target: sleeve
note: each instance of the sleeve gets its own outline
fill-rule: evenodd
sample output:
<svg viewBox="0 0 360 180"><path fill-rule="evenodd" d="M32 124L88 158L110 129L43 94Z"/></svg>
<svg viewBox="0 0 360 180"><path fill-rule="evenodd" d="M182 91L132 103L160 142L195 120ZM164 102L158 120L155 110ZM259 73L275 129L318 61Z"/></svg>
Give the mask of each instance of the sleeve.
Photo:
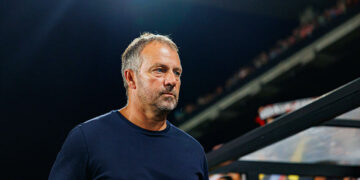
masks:
<svg viewBox="0 0 360 180"><path fill-rule="evenodd" d="M87 167L88 155L87 147L83 133L80 126L77 126L69 133L54 163L49 176L49 180L85 180L87 172L86 171Z"/></svg>
<svg viewBox="0 0 360 180"><path fill-rule="evenodd" d="M205 180L209 180L208 167L207 158L206 160L206 156L204 153L203 160L203 172L204 176L203 179Z"/></svg>

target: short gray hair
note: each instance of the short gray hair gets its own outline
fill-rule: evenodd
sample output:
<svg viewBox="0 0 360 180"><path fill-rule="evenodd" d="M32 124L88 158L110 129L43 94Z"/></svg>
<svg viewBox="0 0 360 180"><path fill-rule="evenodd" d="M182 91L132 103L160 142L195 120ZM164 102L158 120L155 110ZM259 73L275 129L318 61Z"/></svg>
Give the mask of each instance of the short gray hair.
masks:
<svg viewBox="0 0 360 180"><path fill-rule="evenodd" d="M131 42L122 55L122 64L121 71L125 89L126 89L126 95L128 90L128 86L124 73L126 69L130 69L137 73L142 62L141 54L140 54L144 47L151 42L155 41L167 44L169 46L177 52L178 52L178 48L176 44L167 36L166 35L154 34L146 32L145 32Z"/></svg>

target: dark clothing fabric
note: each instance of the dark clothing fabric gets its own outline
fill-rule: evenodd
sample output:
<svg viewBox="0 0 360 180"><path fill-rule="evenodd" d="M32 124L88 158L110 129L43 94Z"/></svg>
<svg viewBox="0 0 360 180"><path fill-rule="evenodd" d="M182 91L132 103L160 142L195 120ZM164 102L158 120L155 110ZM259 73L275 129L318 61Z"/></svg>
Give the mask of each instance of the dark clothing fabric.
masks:
<svg viewBox="0 0 360 180"><path fill-rule="evenodd" d="M208 173L207 164L204 151L201 145L193 138L167 121L167 126L165 130L159 131L151 131L140 128L129 121L118 112L114 110L108 113L83 123L75 127L69 134L61 150L58 155L50 173L49 180L131 180L135 180L139 179L146 180L189 180L208 179Z"/></svg>

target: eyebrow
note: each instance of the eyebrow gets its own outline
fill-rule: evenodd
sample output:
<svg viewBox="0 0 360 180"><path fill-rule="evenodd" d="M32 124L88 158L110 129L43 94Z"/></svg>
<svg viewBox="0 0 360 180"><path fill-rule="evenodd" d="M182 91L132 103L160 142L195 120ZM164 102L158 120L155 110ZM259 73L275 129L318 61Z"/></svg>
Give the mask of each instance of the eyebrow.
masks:
<svg viewBox="0 0 360 180"><path fill-rule="evenodd" d="M162 67L167 68L169 67L165 65L160 63L155 63L155 64L151 66L151 68L158 67ZM174 70L178 70L182 72L182 68L180 67L175 67Z"/></svg>

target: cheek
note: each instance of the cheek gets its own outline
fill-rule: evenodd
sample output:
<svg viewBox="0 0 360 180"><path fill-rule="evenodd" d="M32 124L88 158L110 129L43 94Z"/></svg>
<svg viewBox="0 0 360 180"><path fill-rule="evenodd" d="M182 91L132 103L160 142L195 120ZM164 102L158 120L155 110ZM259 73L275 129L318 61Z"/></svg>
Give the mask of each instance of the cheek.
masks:
<svg viewBox="0 0 360 180"><path fill-rule="evenodd" d="M155 90L155 91L162 88L162 81L160 79L154 78L149 78L147 81L146 87L149 89Z"/></svg>
<svg viewBox="0 0 360 180"><path fill-rule="evenodd" d="M176 86L176 89L179 94L180 90L181 82L179 81Z"/></svg>
<svg viewBox="0 0 360 180"><path fill-rule="evenodd" d="M156 86L159 86L159 83L161 83L161 79L160 81L161 78L156 78L149 75L147 76L143 76L142 81L142 85L143 83L145 87L154 87L156 83Z"/></svg>
<svg viewBox="0 0 360 180"><path fill-rule="evenodd" d="M149 79L149 82L151 86L158 86L158 87L163 83L162 78L151 78L153 79Z"/></svg>

